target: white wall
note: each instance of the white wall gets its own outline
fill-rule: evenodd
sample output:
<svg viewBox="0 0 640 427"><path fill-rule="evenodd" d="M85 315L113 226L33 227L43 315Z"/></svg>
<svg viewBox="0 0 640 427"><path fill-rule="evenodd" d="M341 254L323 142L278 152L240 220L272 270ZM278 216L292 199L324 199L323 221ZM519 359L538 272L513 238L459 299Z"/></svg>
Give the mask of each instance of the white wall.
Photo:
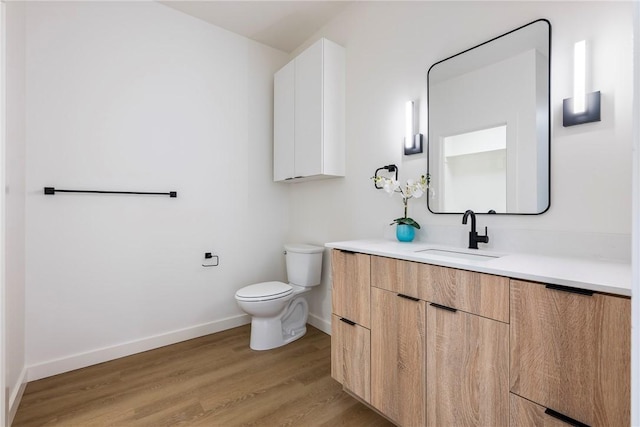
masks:
<svg viewBox="0 0 640 427"><path fill-rule="evenodd" d="M6 166L5 156L6 146L6 33L6 10L4 1L0 1L0 167L4 170ZM6 261L4 255L0 257L0 426L4 427L6 424L6 415L7 413L5 399L6 394L5 357L5 326L6 322L5 273L5 267ZM6 197L4 192L0 192L0 244L3 249L3 255L6 250L5 225L5 215ZM5 185L5 178L4 174L0 173L0 189Z"/></svg>
<svg viewBox="0 0 640 427"><path fill-rule="evenodd" d="M632 111L635 118L633 125L633 166L632 199L633 205L632 214L632 272L633 276L632 287L632 336L631 376L632 374L631 390L632 402L631 425L640 427L640 298L637 297L640 293L640 117L640 3L635 2L633 11L634 47L634 60L633 64L634 74L633 99L633 107Z"/></svg>
<svg viewBox="0 0 640 427"><path fill-rule="evenodd" d="M426 170L426 154L402 157L403 107L406 100L421 98L421 132L426 135L426 73L431 64L469 47L539 18L549 18L552 27L551 107L552 111L551 174L551 208L541 216L510 216L480 217L478 226L489 228L490 249L622 259L630 260L631 187L632 2L512 2L385 2L357 3L316 34L305 46L322 35L346 47L347 57L347 176L343 179L304 183L292 187L290 240L320 243L361 238L392 236L393 230L387 224L401 212L401 199L390 200L386 193L374 190L370 179L376 168L393 162L400 167L400 179L414 178ZM561 126L562 99L571 96L572 50L574 42L586 38L592 46L592 89L603 92L602 122L567 128ZM459 216L429 214L423 198L410 202L409 214L423 226L418 239L465 247L468 229ZM330 316L329 270L325 262L323 284L315 290L311 308L315 321L327 327Z"/></svg>
<svg viewBox="0 0 640 427"><path fill-rule="evenodd" d="M282 251L288 223L288 188L272 183L272 75L288 59L285 54L152 2L44 2L27 4L26 57L27 108L26 235L27 294L26 355L30 380L244 323L249 320L235 304L234 293L240 287L263 280L285 279ZM56 194L43 196L45 185L65 189L93 189L135 191L178 191L178 197ZM206 250L221 256L219 267L201 267Z"/></svg>
<svg viewBox="0 0 640 427"><path fill-rule="evenodd" d="M5 181L5 248L4 252L5 262L5 329L5 377L8 402L8 417L10 421L17 409L21 394L26 386L25 351L25 94L25 8L22 2L8 2L6 6L6 100L8 107L6 113L6 152L4 173Z"/></svg>

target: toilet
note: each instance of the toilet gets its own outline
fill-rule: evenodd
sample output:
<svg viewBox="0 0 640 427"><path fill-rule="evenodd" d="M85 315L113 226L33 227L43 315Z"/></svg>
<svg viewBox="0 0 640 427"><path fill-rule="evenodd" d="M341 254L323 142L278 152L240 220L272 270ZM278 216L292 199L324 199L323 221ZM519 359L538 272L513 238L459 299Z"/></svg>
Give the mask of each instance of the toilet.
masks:
<svg viewBox="0 0 640 427"><path fill-rule="evenodd" d="M285 249L285 259L289 284L277 281L271 281L254 284L239 289L235 294L235 298L239 307L252 317L251 326L250 348L254 350L268 350L282 346L300 338L306 333L306 324L308 317L308 304L304 296L312 287L320 284L323 247L304 244L286 244Z"/></svg>

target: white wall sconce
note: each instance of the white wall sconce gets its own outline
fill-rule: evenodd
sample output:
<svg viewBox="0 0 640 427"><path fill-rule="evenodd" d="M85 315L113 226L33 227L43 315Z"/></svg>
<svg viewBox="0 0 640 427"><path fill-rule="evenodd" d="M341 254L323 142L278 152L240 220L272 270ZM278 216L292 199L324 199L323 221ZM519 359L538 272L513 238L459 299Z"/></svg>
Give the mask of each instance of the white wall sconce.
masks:
<svg viewBox="0 0 640 427"><path fill-rule="evenodd" d="M565 127L587 123L601 121L601 95L599 91L590 93L586 93L586 49L586 41L583 40L575 43L574 48L574 79L573 98L563 99L563 126Z"/></svg>
<svg viewBox="0 0 640 427"><path fill-rule="evenodd" d="M418 122L417 105L415 105L413 101L407 101L405 109L405 126L404 149L404 154L407 155L418 154L423 152L422 134L418 133Z"/></svg>

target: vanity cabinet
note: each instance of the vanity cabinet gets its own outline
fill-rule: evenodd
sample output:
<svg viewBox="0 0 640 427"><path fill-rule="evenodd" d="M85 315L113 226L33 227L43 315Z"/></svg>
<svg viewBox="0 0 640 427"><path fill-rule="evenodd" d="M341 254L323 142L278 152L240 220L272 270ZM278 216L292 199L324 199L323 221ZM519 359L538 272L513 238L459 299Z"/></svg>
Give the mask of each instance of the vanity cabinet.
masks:
<svg viewBox="0 0 640 427"><path fill-rule="evenodd" d="M529 282L506 277L385 257L346 252L333 249L333 267L332 374L345 388L362 399L399 426L526 426L557 427L566 425L625 426L630 425L630 353L631 319L629 298L555 285Z"/></svg>
<svg viewBox="0 0 640 427"><path fill-rule="evenodd" d="M630 424L630 299L559 286L511 280L510 363L510 388L512 392L549 410L591 426L622 426ZM515 422L512 416L512 425L525 425L520 421Z"/></svg>
<svg viewBox="0 0 640 427"><path fill-rule="evenodd" d="M373 287L372 292L371 357L371 405L399 426L424 426L426 418L425 397L426 392L425 383L425 302L410 296Z"/></svg>
<svg viewBox="0 0 640 427"><path fill-rule="evenodd" d="M274 74L274 181L298 181L339 176L344 176L345 172L345 55L344 48L324 38L312 45Z"/></svg>
<svg viewBox="0 0 640 427"><path fill-rule="evenodd" d="M370 256L362 254L333 249L332 254L332 289L331 360L331 374L334 379L342 384L344 388L364 401L369 403L371 399L370 389L370 350L371 346L370 335Z"/></svg>
<svg viewBox="0 0 640 427"><path fill-rule="evenodd" d="M372 405L401 426L507 425L509 417L509 384L508 373L509 335L508 326L509 282L507 278L372 255L371 263L372 307L371 348Z"/></svg>

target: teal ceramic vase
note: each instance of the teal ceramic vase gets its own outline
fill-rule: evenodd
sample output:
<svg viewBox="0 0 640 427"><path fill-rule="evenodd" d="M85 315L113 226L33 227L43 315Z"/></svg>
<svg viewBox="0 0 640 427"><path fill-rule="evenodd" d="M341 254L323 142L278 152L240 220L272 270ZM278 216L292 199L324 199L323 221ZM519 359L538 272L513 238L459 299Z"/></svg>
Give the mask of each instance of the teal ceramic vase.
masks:
<svg viewBox="0 0 640 427"><path fill-rule="evenodd" d="M396 229L396 236L398 241L405 242L412 242L415 237L415 227L405 224L397 224Z"/></svg>

